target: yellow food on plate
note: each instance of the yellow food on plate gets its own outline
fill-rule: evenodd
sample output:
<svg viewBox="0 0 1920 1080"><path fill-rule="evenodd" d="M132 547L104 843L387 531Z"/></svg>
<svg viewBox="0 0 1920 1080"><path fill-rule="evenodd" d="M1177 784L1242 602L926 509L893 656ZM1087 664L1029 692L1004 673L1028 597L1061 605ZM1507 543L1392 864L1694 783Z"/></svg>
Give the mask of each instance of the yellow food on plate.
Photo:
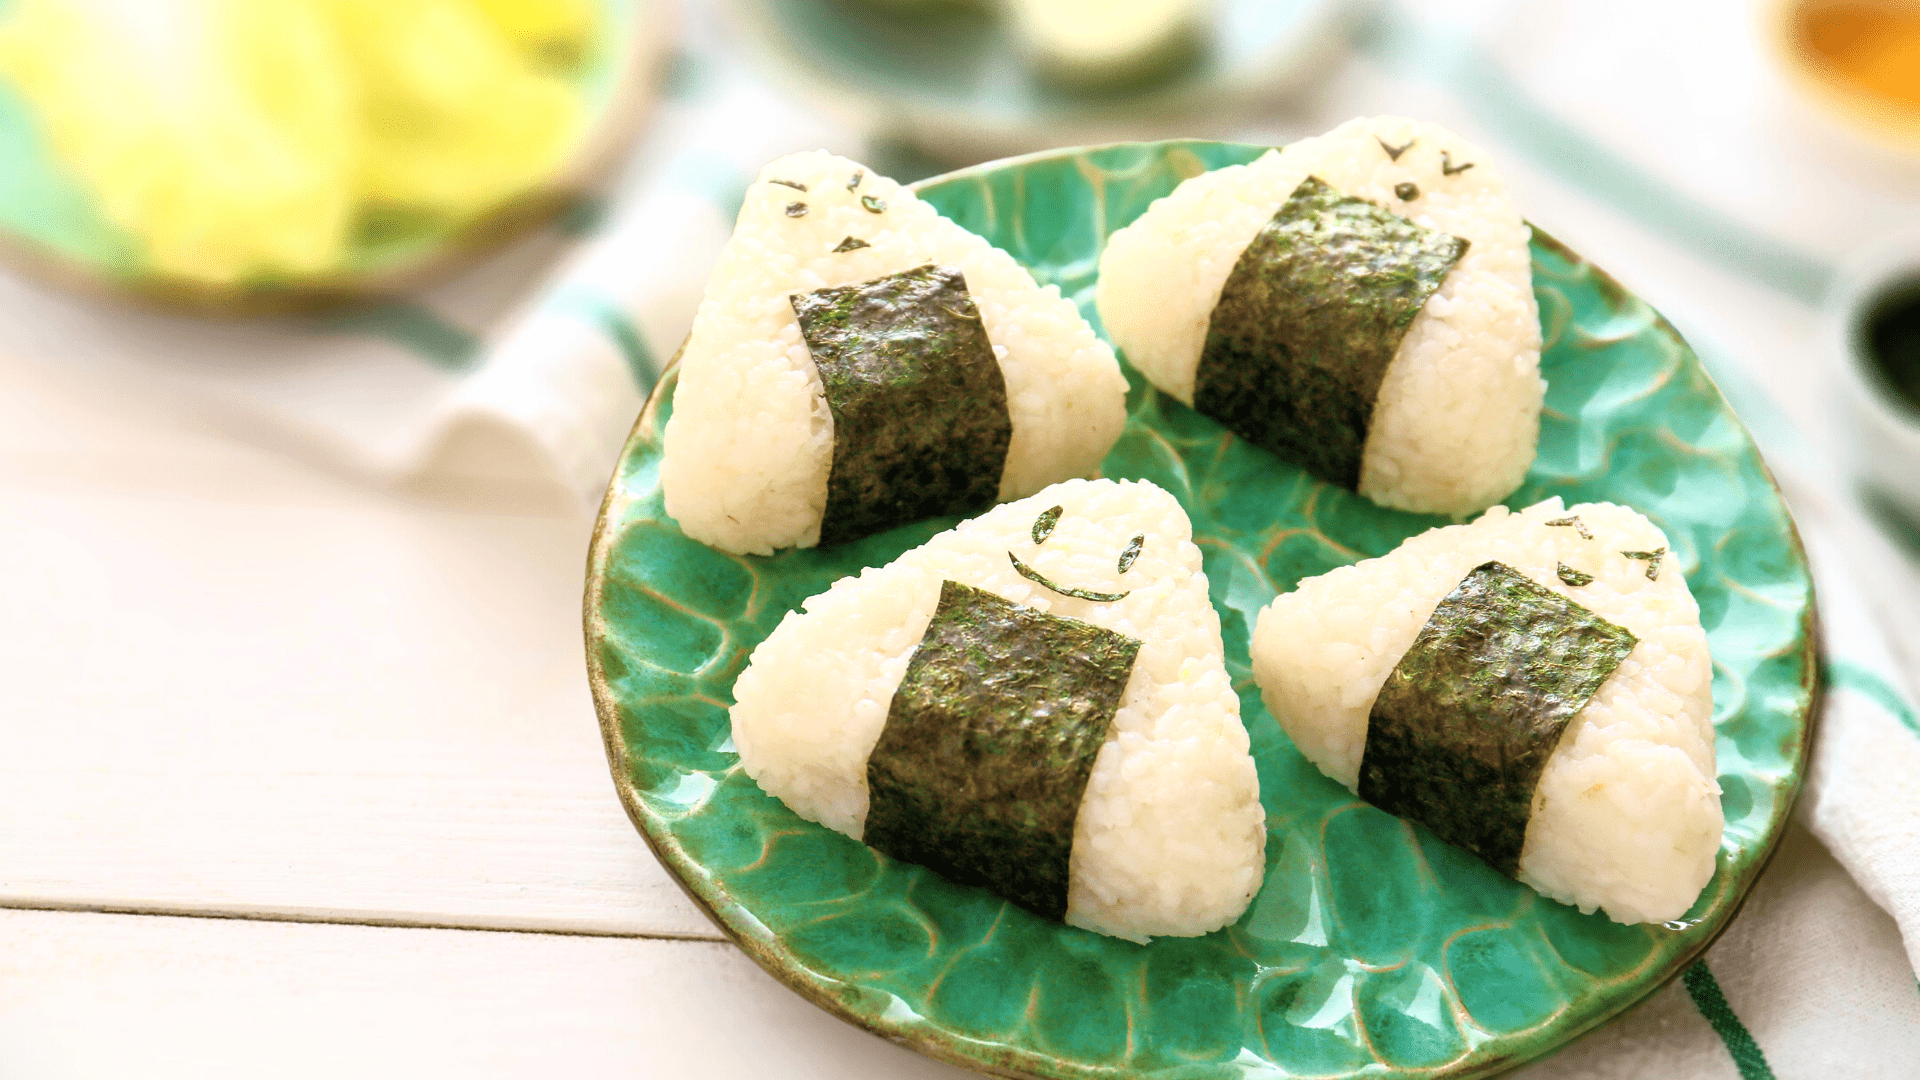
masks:
<svg viewBox="0 0 1920 1080"><path fill-rule="evenodd" d="M564 62L584 55L596 20L587 0L548 3L503 0L15 0L0 27L0 72L37 116L47 147L96 201L104 218L136 240L151 275L213 285L319 276L342 269L355 230L369 211L395 211L455 225L533 187L560 167L581 126L580 106Z"/></svg>

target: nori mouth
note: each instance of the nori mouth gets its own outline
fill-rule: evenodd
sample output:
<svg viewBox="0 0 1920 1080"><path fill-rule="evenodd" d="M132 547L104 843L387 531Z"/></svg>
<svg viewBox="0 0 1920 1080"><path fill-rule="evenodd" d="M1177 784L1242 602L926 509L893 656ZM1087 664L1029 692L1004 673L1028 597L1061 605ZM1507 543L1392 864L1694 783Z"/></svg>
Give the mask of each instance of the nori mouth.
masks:
<svg viewBox="0 0 1920 1080"><path fill-rule="evenodd" d="M1372 708L1360 771L1359 796L1390 813L1422 823L1443 839L1471 851L1505 874L1515 876L1539 778L1567 726L1638 642L1632 633L1500 563L1491 561L1476 567L1439 605L1388 678Z"/></svg>
<svg viewBox="0 0 1920 1080"><path fill-rule="evenodd" d="M1194 407L1254 444L1301 465L1316 476L1350 490L1358 489L1362 456L1379 387L1410 323L1469 247L1467 240L1423 227L1365 200L1348 197L1309 175L1240 254L1212 313L1196 373Z"/></svg>
<svg viewBox="0 0 1920 1080"><path fill-rule="evenodd" d="M1131 592L1115 593L1103 593L1057 584L1008 552L1011 563L1021 576L1063 596L1101 602L1110 602L1124 599Z"/></svg>
<svg viewBox="0 0 1920 1080"><path fill-rule="evenodd" d="M1066 914L1073 831L1088 779L1124 692L1141 642L1095 625L1018 605L979 588L944 580L937 609L891 702L887 719L866 767L870 803L863 841L892 857L930 867L958 883L981 886L1040 915L1060 921Z"/></svg>
<svg viewBox="0 0 1920 1080"><path fill-rule="evenodd" d="M996 501L1012 430L1005 385L994 350L958 267L928 265L861 283L790 296L804 339L819 371L834 424L833 454L820 538L822 545L852 540L933 516L978 514Z"/></svg>

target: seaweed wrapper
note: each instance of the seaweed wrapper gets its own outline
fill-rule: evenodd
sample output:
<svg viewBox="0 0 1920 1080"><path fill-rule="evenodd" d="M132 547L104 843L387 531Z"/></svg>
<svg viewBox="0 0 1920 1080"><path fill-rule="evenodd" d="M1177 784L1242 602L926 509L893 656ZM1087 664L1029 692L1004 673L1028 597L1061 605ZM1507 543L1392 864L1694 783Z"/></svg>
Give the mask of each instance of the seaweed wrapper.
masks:
<svg viewBox="0 0 1920 1080"><path fill-rule="evenodd" d="M1637 643L1635 635L1496 561L1476 567L1439 605L1388 678L1372 708L1359 779L1359 796L1392 814L1423 823L1442 839L1467 849L1510 877L1517 872L1535 788L1566 727Z"/></svg>
<svg viewBox="0 0 1920 1080"><path fill-rule="evenodd" d="M1320 478L1353 491L1358 486L1361 460L1379 387L1411 322L1469 247L1466 239L1425 228L1364 200L1349 197L1309 175L1241 253L1212 312L1196 376L1194 406L1254 444L1301 465Z"/></svg>
<svg viewBox="0 0 1920 1080"><path fill-rule="evenodd" d="M833 454L820 543L829 544L855 539L933 516L977 514L995 503L1012 431L1004 380L986 332L958 267L928 265L865 282L791 296L805 341L820 373L834 424Z"/></svg>
<svg viewBox="0 0 1920 1080"><path fill-rule="evenodd" d="M981 886L1036 913L1059 921L1065 916L1074 826L1088 779L1124 691L1141 642L1101 627L1029 608L971 586L945 580L938 607L891 703L888 717L866 767L870 801L863 840L893 857L930 867L960 883Z"/></svg>

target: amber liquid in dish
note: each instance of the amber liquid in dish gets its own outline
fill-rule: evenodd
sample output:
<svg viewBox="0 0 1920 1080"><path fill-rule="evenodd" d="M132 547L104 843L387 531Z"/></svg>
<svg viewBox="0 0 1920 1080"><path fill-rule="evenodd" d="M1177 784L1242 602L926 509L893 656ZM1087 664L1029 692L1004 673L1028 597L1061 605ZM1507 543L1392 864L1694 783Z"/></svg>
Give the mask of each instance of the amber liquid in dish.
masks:
<svg viewBox="0 0 1920 1080"><path fill-rule="evenodd" d="M1791 37L1798 50L1820 70L1889 105L1920 115L1920 4L1850 2L1822 3L1815 0L1799 4L1791 19Z"/></svg>

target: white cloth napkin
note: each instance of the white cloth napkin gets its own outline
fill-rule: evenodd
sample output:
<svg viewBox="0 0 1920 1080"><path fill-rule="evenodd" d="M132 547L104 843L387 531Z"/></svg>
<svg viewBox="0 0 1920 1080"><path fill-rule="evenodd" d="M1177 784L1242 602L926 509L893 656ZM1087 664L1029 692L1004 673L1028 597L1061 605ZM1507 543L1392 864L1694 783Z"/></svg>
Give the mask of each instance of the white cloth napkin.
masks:
<svg viewBox="0 0 1920 1080"><path fill-rule="evenodd" d="M177 398L235 432L386 482L427 475L553 487L587 512L596 506L643 396L690 326L708 271L730 231L739 196L764 162L783 153L820 147L857 154L858 137L765 83L720 45L714 15L704 4L688 4L677 20L686 30L647 136L632 156L633 167L606 183L604 195L456 277L408 298L329 316L209 322L62 292L11 270L0 272L0 349L21 357L100 368L109 377Z"/></svg>

